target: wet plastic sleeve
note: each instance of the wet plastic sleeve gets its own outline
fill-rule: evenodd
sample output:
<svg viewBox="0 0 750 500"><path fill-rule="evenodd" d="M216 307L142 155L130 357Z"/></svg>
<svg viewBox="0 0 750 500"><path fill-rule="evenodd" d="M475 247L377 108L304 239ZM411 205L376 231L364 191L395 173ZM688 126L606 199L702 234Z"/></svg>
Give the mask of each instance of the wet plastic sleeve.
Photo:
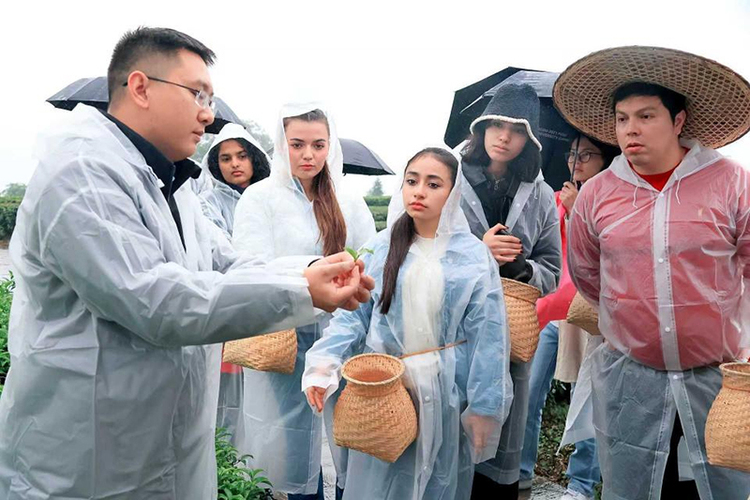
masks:
<svg viewBox="0 0 750 500"><path fill-rule="evenodd" d="M466 390L468 405L461 417L462 423L472 445L472 453L475 464L494 457L499 443L503 423L509 414L513 396L513 388L509 370L510 347L502 286L491 255L487 252L487 272L478 280L462 321L462 327L468 346L470 365ZM475 447L476 437L484 445L480 448Z"/></svg>
<svg viewBox="0 0 750 500"><path fill-rule="evenodd" d="M590 203L588 199L589 190L584 185L575 204L569 221L568 244L568 265L570 276L579 292L590 302L598 307L600 290L600 250L599 241L590 219Z"/></svg>
<svg viewBox="0 0 750 500"><path fill-rule="evenodd" d="M560 280L562 267L562 244L558 214L553 193L550 189L541 191L539 195L542 206L543 220L538 221L541 227L540 236L526 261L533 267L533 273L529 284L538 288L542 291L542 296L548 295L556 290Z"/></svg>
<svg viewBox="0 0 750 500"><path fill-rule="evenodd" d="M70 285L91 311L102 318L117 323L150 343L161 346L175 346L216 343L298 326L313 321L314 312L307 282L301 273L294 276L276 274L251 261L236 265L226 240L217 228L211 227L215 237L223 240L225 251L214 254L215 265L219 259L230 269L224 274L215 271L193 272L176 263L165 261L158 236L150 232L142 222L142 216L133 199L104 174L97 174L96 169L86 168L84 173L68 172L53 183L45 195L48 201L40 209L38 227L43 229L40 260L63 281Z"/></svg>

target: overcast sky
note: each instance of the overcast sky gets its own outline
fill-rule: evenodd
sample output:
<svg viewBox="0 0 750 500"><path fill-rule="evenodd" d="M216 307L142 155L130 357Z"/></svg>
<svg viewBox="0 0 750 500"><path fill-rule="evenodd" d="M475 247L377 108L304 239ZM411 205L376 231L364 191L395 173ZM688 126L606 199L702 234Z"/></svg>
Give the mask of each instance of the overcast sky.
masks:
<svg viewBox="0 0 750 500"><path fill-rule="evenodd" d="M577 59L593 51L620 45L656 45L688 51L722 62L750 81L750 0L601 2L520 1L452 2L450 7L428 2L402 0L373 2L349 1L158 2L153 0L116 2L4 2L0 44L4 49L2 93L5 117L0 124L0 187L12 182L28 182L35 168L32 153L36 135L64 111L56 110L44 100L78 78L105 74L113 46L124 32L140 25L173 27L196 37L215 51L219 59L211 72L215 90L241 117L253 119L272 132L281 103L311 95L328 102L341 136L360 140L379 154L395 170L402 168L405 160L424 145L442 142L454 91L509 66L560 72ZM750 135L721 151L750 167ZM364 194L374 178L347 176L348 185ZM385 182L388 192L395 187L392 178Z"/></svg>

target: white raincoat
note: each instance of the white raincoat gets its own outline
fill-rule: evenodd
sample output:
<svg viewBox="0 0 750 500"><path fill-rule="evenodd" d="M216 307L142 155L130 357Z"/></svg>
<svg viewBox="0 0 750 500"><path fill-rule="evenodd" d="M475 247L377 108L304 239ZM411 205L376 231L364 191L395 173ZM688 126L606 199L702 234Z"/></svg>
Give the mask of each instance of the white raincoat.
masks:
<svg viewBox="0 0 750 500"><path fill-rule="evenodd" d="M234 224L234 216L236 205L240 198L241 193L231 187L222 179L217 179L210 171L208 165L208 158L211 151L226 140L242 138L246 140L270 161L267 155L258 141L239 124L229 123L222 128L204 157L202 163L202 168L205 175L212 179L212 188L200 193L201 203L204 214L221 229L230 240Z"/></svg>
<svg viewBox="0 0 750 500"><path fill-rule="evenodd" d="M244 415L245 441L237 446L241 452L252 454L254 466L263 468L276 490L296 494L314 494L317 489L322 447L322 422L310 412L304 395L300 391L305 352L319 337L328 320L329 315L323 315L317 322L298 328L298 355L294 373L289 375L245 369ZM283 118L299 115L317 109L326 110L323 106L313 103L285 106L281 111L276 134L271 176L245 190L236 208L233 242L237 249L268 258L296 255L321 255L323 247L311 200L307 198L298 180L292 176ZM347 196L339 187L343 174L343 157L332 118L327 114L330 130L330 145L327 163L336 188L336 195L347 226L346 246L358 248L375 235L374 220L362 197ZM333 449L340 487L344 486L345 450Z"/></svg>
<svg viewBox="0 0 750 500"><path fill-rule="evenodd" d="M525 257L534 270L529 284L540 289L543 296L554 292L559 282L562 265L561 239L558 214L553 190L545 183L541 171L534 182L521 182L515 195L505 224L511 234L521 240ZM511 413L504 426L500 445L496 457L476 466L477 471L501 484L511 484L519 480L521 455L528 411L529 385L531 363L511 363L510 369L514 386L514 400ZM490 228L479 197L468 182L463 182L462 207L474 235L481 240Z"/></svg>
<svg viewBox="0 0 750 500"><path fill-rule="evenodd" d="M231 238L233 228L235 207L241 196L241 192L226 183L220 172L211 172L208 162L210 152L226 140L243 138L265 156L270 165L270 160L257 140L239 124L227 123L221 130L204 156L201 167L203 176L208 178L211 187L199 194L204 215L212 222L221 229L227 238ZM230 435L231 442L235 443L242 439L243 431L242 405L243 385L243 378L241 367L222 362L221 378L218 401L217 420L217 426L226 430ZM253 169L258 169L258 165L253 165Z"/></svg>
<svg viewBox="0 0 750 500"><path fill-rule="evenodd" d="M593 411L606 499L658 499L669 450L669 444L676 413L684 430L690 463L702 500L746 499L750 491L750 475L707 464L704 435L707 413L722 383L717 363L734 359L741 348L750 345L750 296L747 292L750 265L750 173L713 150L704 148L692 140L682 144L691 148L660 193L634 172L623 155L616 158L609 169L584 184L570 220L569 253L570 274L580 292L591 302L598 305L600 329L607 342L592 353Z"/></svg>
<svg viewBox="0 0 750 500"><path fill-rule="evenodd" d="M459 205L461 172L443 210L436 238L432 240L417 237L401 267L390 311L383 316L378 305L383 284L383 269L390 245L390 228L382 232L372 243L373 255L364 256L365 267L377 282L371 300L356 311L345 314L336 313L321 339L308 351L302 389L314 386L326 388L328 396L339 387L341 365L365 342L364 352L380 352L397 356L467 340L465 344L406 358L405 384L417 408L419 427L418 438L395 463L390 464L357 451L350 451L344 500L449 500L470 498L473 475L472 456L476 462L493 456L500 438L500 429L510 409L513 391L508 369L510 352L502 290L497 266L485 245L471 234ZM471 450L468 416L488 416L497 426L484 450ZM399 191L393 198L389 210L389 227L403 212L403 197Z"/></svg>
<svg viewBox="0 0 750 500"><path fill-rule="evenodd" d="M95 109L81 104L44 137L37 148L39 163L22 202L10 249L17 285L11 312L9 343L12 365L0 403L0 498L11 500L62 499L203 500L217 497L214 439L220 344L204 345L293 326L315 316L307 285L300 272L276 275L233 252L227 239L203 216L193 191L185 183L174 195L179 208L187 251L183 246L160 183L140 153L115 124Z"/></svg>

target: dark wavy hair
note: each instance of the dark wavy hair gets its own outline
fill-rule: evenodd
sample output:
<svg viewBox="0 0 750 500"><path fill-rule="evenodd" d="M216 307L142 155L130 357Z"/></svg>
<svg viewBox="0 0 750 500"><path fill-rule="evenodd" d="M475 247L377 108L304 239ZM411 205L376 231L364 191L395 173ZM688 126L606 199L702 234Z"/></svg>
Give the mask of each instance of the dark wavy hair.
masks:
<svg viewBox="0 0 750 500"><path fill-rule="evenodd" d="M383 290L378 304L382 314L387 314L390 309L400 269L417 234L413 218L405 211L392 226L389 250L383 269ZM420 158L428 155L433 157L450 170L452 186L455 186L459 166L458 161L454 155L442 148L429 147L418 151L407 163L405 169L413 162Z"/></svg>
<svg viewBox="0 0 750 500"><path fill-rule="evenodd" d="M253 175L250 180L250 185L264 179L270 175L270 165L266 155L255 146L244 138L239 137L227 139L237 141L247 154L252 163L253 171ZM234 185L226 181L221 172L219 165L220 143L212 147L209 152L207 161L209 170L214 177L225 184L235 187Z"/></svg>
<svg viewBox="0 0 750 500"><path fill-rule="evenodd" d="M541 168L541 154L535 143L529 137L524 147L518 156L508 163L508 170L515 175L523 182L533 182L538 175ZM491 160L487 153L485 146L485 135L487 127L494 123L494 120L485 120L476 124L474 128L474 133L469 136L469 143L462 149L461 154L463 160L470 164L477 165L484 167L489 166Z"/></svg>

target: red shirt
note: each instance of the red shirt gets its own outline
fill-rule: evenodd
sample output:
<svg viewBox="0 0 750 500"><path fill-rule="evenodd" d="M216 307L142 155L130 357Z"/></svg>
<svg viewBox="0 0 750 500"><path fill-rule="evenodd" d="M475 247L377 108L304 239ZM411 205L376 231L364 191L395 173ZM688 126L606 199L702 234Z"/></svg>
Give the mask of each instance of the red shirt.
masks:
<svg viewBox="0 0 750 500"><path fill-rule="evenodd" d="M677 167L665 172L657 174L648 175L639 173L633 169L641 178L645 180L653 187L658 191L662 191L672 174Z"/></svg>
<svg viewBox="0 0 750 500"><path fill-rule="evenodd" d="M658 191L662 191L675 169L678 167L682 160L670 170L666 172L655 174L648 175L637 172L630 161L627 162L631 168L638 175L647 182ZM684 153L687 154L688 150L689 149L683 148Z"/></svg>

